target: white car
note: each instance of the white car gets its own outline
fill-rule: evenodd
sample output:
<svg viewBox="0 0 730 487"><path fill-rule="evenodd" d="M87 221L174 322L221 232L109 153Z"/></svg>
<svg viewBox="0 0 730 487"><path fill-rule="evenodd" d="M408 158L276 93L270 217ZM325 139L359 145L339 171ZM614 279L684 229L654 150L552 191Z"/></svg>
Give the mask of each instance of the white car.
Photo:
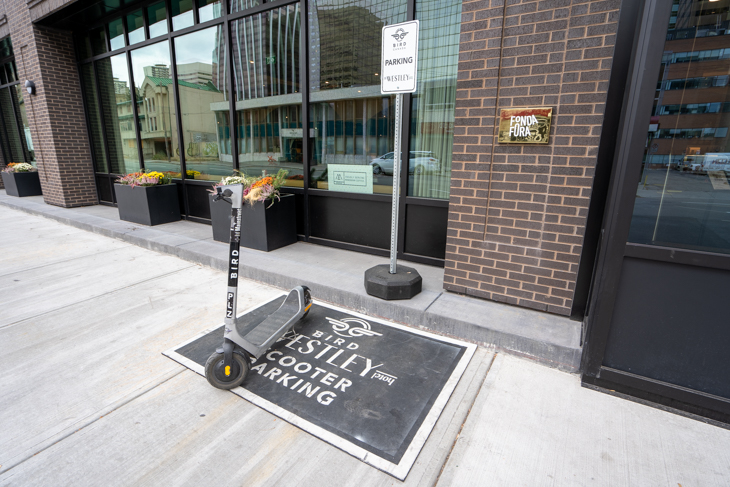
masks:
<svg viewBox="0 0 730 487"><path fill-rule="evenodd" d="M420 174L439 171L440 167L439 160L433 157L432 151L410 151L409 166L409 174ZM373 174L377 175L381 174L392 175L393 171L394 152L390 152L372 160L370 164L373 169Z"/></svg>

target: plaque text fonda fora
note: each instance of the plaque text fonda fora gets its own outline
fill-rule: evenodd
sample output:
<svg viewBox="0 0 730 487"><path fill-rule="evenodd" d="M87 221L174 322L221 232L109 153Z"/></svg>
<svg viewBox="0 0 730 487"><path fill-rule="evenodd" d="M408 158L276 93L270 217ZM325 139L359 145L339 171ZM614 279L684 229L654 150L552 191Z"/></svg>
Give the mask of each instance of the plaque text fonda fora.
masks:
<svg viewBox="0 0 730 487"><path fill-rule="evenodd" d="M552 111L552 107L539 107L535 108L518 108L502 109L500 114L498 143L521 144L547 144L549 139Z"/></svg>

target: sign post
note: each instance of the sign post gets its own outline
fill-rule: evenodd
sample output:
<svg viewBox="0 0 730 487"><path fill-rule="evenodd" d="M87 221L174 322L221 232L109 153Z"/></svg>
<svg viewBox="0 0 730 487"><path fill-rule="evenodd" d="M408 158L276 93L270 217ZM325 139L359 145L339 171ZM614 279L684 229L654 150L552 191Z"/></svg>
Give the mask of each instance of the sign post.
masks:
<svg viewBox="0 0 730 487"><path fill-rule="evenodd" d="M401 137L403 93L414 93L417 87L417 73L419 20L385 26L382 31L381 72L381 91L383 95L395 94L395 120L393 174L392 186L393 190L391 219L390 262L387 275L383 272L383 266L376 266L366 271L365 276L366 291L370 294L386 299L409 299L420 292L422 280L416 269L404 267L398 273L397 262L397 247L401 154Z"/></svg>

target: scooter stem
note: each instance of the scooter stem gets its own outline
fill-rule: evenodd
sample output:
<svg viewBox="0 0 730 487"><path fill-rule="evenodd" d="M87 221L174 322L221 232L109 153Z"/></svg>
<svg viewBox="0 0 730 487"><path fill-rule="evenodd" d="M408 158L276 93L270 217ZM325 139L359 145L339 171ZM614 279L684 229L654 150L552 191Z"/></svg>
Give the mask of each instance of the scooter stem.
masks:
<svg viewBox="0 0 730 487"><path fill-rule="evenodd" d="M231 192L230 196L232 204L232 215L230 231L230 237L228 267L228 280L227 297L226 316L224 322L226 329L235 329L237 309L237 300L238 278L240 271L240 254L241 232L241 224L243 200L243 186L242 184L224 186L218 190L224 193Z"/></svg>

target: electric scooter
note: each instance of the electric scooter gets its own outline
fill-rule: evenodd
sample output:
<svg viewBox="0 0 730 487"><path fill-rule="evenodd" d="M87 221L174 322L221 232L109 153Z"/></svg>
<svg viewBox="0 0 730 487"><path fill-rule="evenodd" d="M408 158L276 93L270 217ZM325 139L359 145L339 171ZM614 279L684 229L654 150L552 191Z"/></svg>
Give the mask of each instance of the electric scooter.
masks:
<svg viewBox="0 0 730 487"><path fill-rule="evenodd" d="M224 338L223 344L209 357L205 365L205 376L209 383L218 389L231 389L239 386L246 378L253 358L257 359L264 353L282 336L289 331L308 314L312 301L310 290L305 286L298 286L291 290L280 307L258 324L243 323L236 317L238 280L240 263L241 222L243 202L243 185L237 184L217 188L215 200L223 200L232 204L232 217L230 237L228 272L228 282Z"/></svg>

